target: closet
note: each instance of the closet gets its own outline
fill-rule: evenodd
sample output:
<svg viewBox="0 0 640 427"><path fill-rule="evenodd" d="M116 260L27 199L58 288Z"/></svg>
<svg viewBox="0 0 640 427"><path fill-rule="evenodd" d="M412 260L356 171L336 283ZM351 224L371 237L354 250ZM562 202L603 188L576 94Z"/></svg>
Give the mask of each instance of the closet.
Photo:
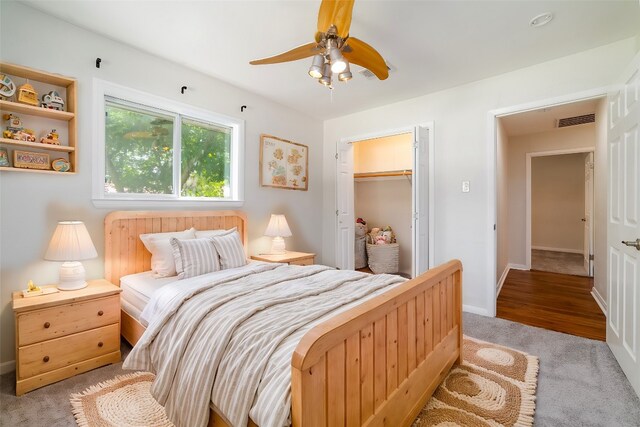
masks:
<svg viewBox="0 0 640 427"><path fill-rule="evenodd" d="M383 229L388 226L392 229L399 248L397 273L411 278L413 257L412 250L412 191L413 143L414 138L412 132L397 135L353 142L354 209L355 218L363 218L368 232L375 228ZM356 264L363 246L363 241L356 236ZM369 271L368 265L361 270ZM362 267L361 263L355 267Z"/></svg>

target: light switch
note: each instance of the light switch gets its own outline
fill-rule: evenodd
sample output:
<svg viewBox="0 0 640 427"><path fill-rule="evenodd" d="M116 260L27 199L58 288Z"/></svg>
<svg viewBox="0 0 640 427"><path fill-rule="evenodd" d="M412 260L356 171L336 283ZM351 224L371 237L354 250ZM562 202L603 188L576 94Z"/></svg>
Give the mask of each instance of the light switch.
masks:
<svg viewBox="0 0 640 427"><path fill-rule="evenodd" d="M467 193L470 192L470 181L462 181L462 191L463 193Z"/></svg>

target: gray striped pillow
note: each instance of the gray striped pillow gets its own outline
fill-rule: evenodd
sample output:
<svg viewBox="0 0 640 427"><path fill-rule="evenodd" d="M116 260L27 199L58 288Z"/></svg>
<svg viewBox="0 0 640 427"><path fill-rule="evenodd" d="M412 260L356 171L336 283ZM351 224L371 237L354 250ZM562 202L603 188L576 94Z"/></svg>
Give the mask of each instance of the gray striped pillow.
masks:
<svg viewBox="0 0 640 427"><path fill-rule="evenodd" d="M238 232L234 230L234 232L220 236L210 237L214 244L219 254L222 267L224 269L234 268L246 265L247 263L246 255Z"/></svg>
<svg viewBox="0 0 640 427"><path fill-rule="evenodd" d="M185 240L181 240L176 238L171 238L170 242L173 250L173 254L179 279L185 279L220 270L220 262L217 250L211 239L205 238Z"/></svg>

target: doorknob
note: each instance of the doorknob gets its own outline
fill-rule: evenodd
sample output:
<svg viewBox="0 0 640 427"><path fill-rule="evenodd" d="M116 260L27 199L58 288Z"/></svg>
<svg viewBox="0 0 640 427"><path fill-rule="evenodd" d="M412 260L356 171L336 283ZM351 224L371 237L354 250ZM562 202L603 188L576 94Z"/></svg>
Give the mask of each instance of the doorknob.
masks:
<svg viewBox="0 0 640 427"><path fill-rule="evenodd" d="M623 244L627 246L634 247L639 251L640 251L640 238L639 238L634 241L622 241Z"/></svg>
<svg viewBox="0 0 640 427"><path fill-rule="evenodd" d="M586 222L586 218L582 218L581 220L582 222Z"/></svg>

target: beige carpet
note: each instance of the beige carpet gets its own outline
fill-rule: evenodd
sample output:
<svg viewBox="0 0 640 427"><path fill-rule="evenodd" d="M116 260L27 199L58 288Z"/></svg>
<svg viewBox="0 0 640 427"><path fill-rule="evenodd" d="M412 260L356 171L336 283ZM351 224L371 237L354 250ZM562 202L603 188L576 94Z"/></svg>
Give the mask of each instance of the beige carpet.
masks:
<svg viewBox="0 0 640 427"><path fill-rule="evenodd" d="M584 276L588 275L584 265L583 255L581 254L561 252L541 250L536 250L532 250L531 269L533 270L566 274Z"/></svg>
<svg viewBox="0 0 640 427"><path fill-rule="evenodd" d="M456 426L529 427L533 425L538 368L538 358L509 348L465 337L463 364L453 368L414 422L413 427L443 426L452 427ZM82 427L102 427L117 426L121 427L146 426L169 427L173 425L167 418L163 408L150 396L149 389L154 377L151 373L138 372L133 374L119 376L91 387L80 393L72 394L70 399L77 424Z"/></svg>

